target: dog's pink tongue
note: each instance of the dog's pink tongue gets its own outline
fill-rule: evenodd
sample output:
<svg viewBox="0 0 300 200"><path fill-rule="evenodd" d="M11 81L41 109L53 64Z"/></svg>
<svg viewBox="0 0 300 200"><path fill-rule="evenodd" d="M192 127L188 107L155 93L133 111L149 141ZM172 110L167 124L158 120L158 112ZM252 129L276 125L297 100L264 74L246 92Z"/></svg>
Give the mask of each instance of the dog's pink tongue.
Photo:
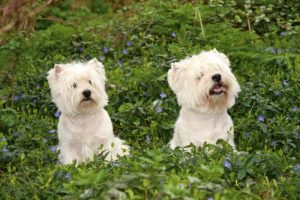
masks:
<svg viewBox="0 0 300 200"><path fill-rule="evenodd" d="M221 89L222 86L220 84L216 84L214 87L214 89Z"/></svg>

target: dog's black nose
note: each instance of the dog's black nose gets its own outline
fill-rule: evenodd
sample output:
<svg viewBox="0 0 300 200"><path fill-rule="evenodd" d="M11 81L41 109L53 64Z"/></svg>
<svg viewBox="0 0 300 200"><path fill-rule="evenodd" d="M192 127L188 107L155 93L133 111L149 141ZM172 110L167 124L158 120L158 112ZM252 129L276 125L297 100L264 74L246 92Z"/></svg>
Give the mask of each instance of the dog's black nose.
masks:
<svg viewBox="0 0 300 200"><path fill-rule="evenodd" d="M215 74L212 76L212 80L216 82L222 81L221 80L221 75L219 74Z"/></svg>
<svg viewBox="0 0 300 200"><path fill-rule="evenodd" d="M83 96L87 98L91 97L91 91L89 90L84 90L82 94L85 95Z"/></svg>

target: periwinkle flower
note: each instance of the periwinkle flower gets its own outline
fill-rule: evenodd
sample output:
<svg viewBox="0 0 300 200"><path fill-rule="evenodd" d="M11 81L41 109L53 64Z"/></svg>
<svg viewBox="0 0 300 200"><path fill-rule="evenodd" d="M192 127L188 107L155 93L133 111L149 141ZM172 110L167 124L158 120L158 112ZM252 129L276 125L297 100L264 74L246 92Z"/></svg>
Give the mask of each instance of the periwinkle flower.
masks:
<svg viewBox="0 0 300 200"><path fill-rule="evenodd" d="M228 169L232 168L231 167L231 164L229 160L226 159L224 162L224 167Z"/></svg>
<svg viewBox="0 0 300 200"><path fill-rule="evenodd" d="M276 52L276 49L273 47L269 47L264 50L267 51L274 53L273 54L277 53Z"/></svg>
<svg viewBox="0 0 300 200"><path fill-rule="evenodd" d="M80 53L83 53L83 47L80 47L79 50Z"/></svg>
<svg viewBox="0 0 300 200"><path fill-rule="evenodd" d="M61 113L58 109L54 114L55 117L58 118L60 117Z"/></svg>
<svg viewBox="0 0 300 200"><path fill-rule="evenodd" d="M52 134L56 133L56 130L54 129L50 130L49 129L48 133Z"/></svg>
<svg viewBox="0 0 300 200"><path fill-rule="evenodd" d="M2 152L8 152L8 151L7 147L3 147Z"/></svg>
<svg viewBox="0 0 300 200"><path fill-rule="evenodd" d="M177 36L175 32L172 32L171 35L172 38L176 38Z"/></svg>
<svg viewBox="0 0 300 200"><path fill-rule="evenodd" d="M258 121L260 122L264 122L265 118L263 115L259 115L257 118Z"/></svg>
<svg viewBox="0 0 300 200"><path fill-rule="evenodd" d="M299 110L297 106L294 106L292 109L293 112L298 112Z"/></svg>
<svg viewBox="0 0 300 200"><path fill-rule="evenodd" d="M32 102L35 104L37 101L37 97L33 97Z"/></svg>
<svg viewBox="0 0 300 200"><path fill-rule="evenodd" d="M72 176L68 173L66 173L64 177L66 178L64 179L71 180L72 178Z"/></svg>
<svg viewBox="0 0 300 200"><path fill-rule="evenodd" d="M46 143L48 142L48 139L47 138L43 138L43 142Z"/></svg>
<svg viewBox="0 0 300 200"><path fill-rule="evenodd" d="M164 109L160 106L159 106L155 108L156 113L161 113L163 110Z"/></svg>
<svg viewBox="0 0 300 200"><path fill-rule="evenodd" d="M213 197L210 197L206 200L214 200Z"/></svg>
<svg viewBox="0 0 300 200"><path fill-rule="evenodd" d="M280 36L282 37L286 36L286 32L280 32Z"/></svg>
<svg viewBox="0 0 300 200"><path fill-rule="evenodd" d="M148 135L146 135L145 142L148 144L150 144L151 140L150 136Z"/></svg>
<svg viewBox="0 0 300 200"><path fill-rule="evenodd" d="M250 132L246 132L245 135L246 138L249 139L251 134Z"/></svg>
<svg viewBox="0 0 300 200"><path fill-rule="evenodd" d="M281 94L281 92L277 90L278 91L273 92L275 93L275 96L280 96Z"/></svg>
<svg viewBox="0 0 300 200"><path fill-rule="evenodd" d="M294 168L297 173L300 173L300 164L296 164Z"/></svg>
<svg viewBox="0 0 300 200"><path fill-rule="evenodd" d="M20 100L21 99L21 95L15 95L13 98L14 102L16 102Z"/></svg>
<svg viewBox="0 0 300 200"><path fill-rule="evenodd" d="M118 60L117 63L121 68L123 65L123 64L122 60Z"/></svg>
<svg viewBox="0 0 300 200"><path fill-rule="evenodd" d="M129 53L127 49L123 49L122 52L125 56L126 55Z"/></svg>
<svg viewBox="0 0 300 200"><path fill-rule="evenodd" d="M127 41L126 45L129 47L130 45L131 47L133 43L131 42L133 41Z"/></svg>
<svg viewBox="0 0 300 200"><path fill-rule="evenodd" d="M272 147L274 147L276 145L277 141L272 141L270 145Z"/></svg>
<svg viewBox="0 0 300 200"><path fill-rule="evenodd" d="M288 85L288 81L287 80L283 80L282 83L285 87L286 86Z"/></svg>
<svg viewBox="0 0 300 200"><path fill-rule="evenodd" d="M53 153L56 153L57 151L57 146L51 146L50 149Z"/></svg>
<svg viewBox="0 0 300 200"><path fill-rule="evenodd" d="M160 96L162 99L167 97L167 95L163 92L159 94L161 95Z"/></svg>
<svg viewBox="0 0 300 200"><path fill-rule="evenodd" d="M99 58L99 59L102 63L105 59L105 58L102 54Z"/></svg>
<svg viewBox="0 0 300 200"><path fill-rule="evenodd" d="M108 53L109 51L110 50L106 47L104 47L103 50L104 53Z"/></svg>

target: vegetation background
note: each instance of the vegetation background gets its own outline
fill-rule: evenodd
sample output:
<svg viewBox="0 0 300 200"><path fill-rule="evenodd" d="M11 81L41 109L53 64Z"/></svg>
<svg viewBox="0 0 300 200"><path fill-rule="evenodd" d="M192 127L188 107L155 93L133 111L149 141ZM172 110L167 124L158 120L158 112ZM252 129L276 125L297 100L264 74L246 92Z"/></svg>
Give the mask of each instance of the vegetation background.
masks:
<svg viewBox="0 0 300 200"><path fill-rule="evenodd" d="M299 199L300 181L299 139L300 123L300 0L168 0L164 1L150 0L3 0L0 4L0 187L0 199L210 199ZM132 148L131 155L111 163L105 163L101 154L94 161L86 164L64 166L58 165L56 152L57 138L56 127L60 113L51 101L46 75L48 70L56 64L75 60L89 60L95 57L104 63L108 78L107 90L110 100L107 109L113 121L115 134L128 141ZM207 144L188 153L179 149L171 150L167 144L172 136L172 131L179 109L174 96L166 83L166 74L170 63L211 48L216 48L228 55L242 90L235 106L229 111L235 125L235 137L239 155L226 142L220 141L220 147Z"/></svg>

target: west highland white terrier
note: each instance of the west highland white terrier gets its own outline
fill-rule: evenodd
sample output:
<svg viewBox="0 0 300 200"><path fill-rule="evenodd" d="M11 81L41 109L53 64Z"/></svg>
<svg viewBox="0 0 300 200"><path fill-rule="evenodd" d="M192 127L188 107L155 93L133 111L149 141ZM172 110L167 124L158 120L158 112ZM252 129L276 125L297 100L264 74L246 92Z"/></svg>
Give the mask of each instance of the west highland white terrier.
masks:
<svg viewBox="0 0 300 200"><path fill-rule="evenodd" d="M229 143L235 149L233 123L231 118L226 111L235 104L235 99L240 91L240 87L230 68L230 62L227 56L215 49L210 51L203 51L198 55L186 58L178 62L172 63L168 73L168 82L170 87L176 95L178 103L181 107L180 114L175 124L174 135L170 143L171 148L180 147L184 147L192 143L196 146L201 146L205 142L215 144L218 139L223 139Z"/></svg>
<svg viewBox="0 0 300 200"><path fill-rule="evenodd" d="M61 112L58 125L58 136L59 142L58 149L60 150L59 159L62 164L71 164L75 159L77 163L93 159L94 155L102 152L107 153L106 160L110 161L117 159L117 155L123 156L129 153L129 147L120 139L114 136L112 122L107 112L104 108L108 102L108 97L105 91L105 85L106 79L104 67L96 58L86 63L76 62L65 64L56 64L48 73L48 80L53 101Z"/></svg>

